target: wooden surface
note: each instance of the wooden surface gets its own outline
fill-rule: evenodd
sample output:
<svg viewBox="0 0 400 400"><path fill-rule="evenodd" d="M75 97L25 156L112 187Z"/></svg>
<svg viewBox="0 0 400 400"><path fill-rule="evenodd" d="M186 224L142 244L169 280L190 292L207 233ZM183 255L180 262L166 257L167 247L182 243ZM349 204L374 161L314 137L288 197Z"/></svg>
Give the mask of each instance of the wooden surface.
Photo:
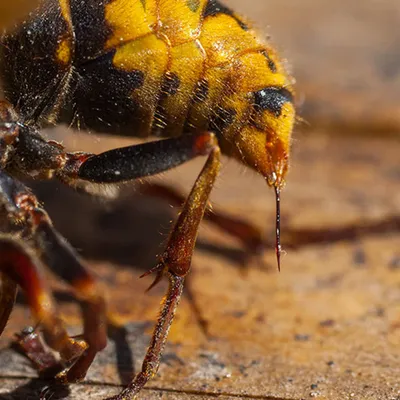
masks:
<svg viewBox="0 0 400 400"><path fill-rule="evenodd" d="M179 309L159 373L142 394L141 399L263 399L286 400L317 398L326 399L398 399L400 395L400 164L400 66L399 39L400 6L398 0L351 2L254 0L248 5L240 0L231 1L259 21L290 60L297 78L300 98L304 97L301 114L308 121L297 128L290 178L283 194L283 245L286 251L281 274L277 273L272 243L263 256L263 269L257 264L242 267L243 251L238 243L204 223L193 263L189 289ZM145 295L150 279L139 280L138 275L153 265L166 237L174 211L166 204L126 190L121 198L106 204L80 195L57 185L43 184L35 187L58 227L87 259L89 265L106 289L111 309L118 320L126 324L126 331L113 332L108 348L98 357L85 382L55 394L49 393L47 399L101 399L118 391L122 382L139 369L163 292L165 283ZM226 159L223 170L213 197L215 205L260 225L273 242L274 212L273 194L261 179ZM21 297L0 343L0 400L37 399L46 382L37 381L35 372L26 360L8 347L13 334L32 321ZM64 286L54 281L55 294L72 334L81 332L77 305ZM125 140L71 135L64 141L69 147L97 151L130 142ZM162 182L169 182L187 191L201 168L202 159L163 176ZM201 318L208 323L208 333L202 329ZM48 133L58 138L64 132Z"/></svg>

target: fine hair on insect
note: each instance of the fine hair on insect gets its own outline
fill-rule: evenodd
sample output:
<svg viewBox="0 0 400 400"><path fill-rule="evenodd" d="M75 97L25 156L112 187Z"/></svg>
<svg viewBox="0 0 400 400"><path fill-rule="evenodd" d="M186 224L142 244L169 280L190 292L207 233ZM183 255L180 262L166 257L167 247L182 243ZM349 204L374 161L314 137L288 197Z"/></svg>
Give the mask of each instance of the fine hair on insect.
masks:
<svg viewBox="0 0 400 400"><path fill-rule="evenodd" d="M70 187L89 192L92 185L117 184L151 176L179 166L197 157L205 157L205 163L187 197L161 185L150 186L149 193L183 206L171 231L164 251L155 266L144 275L155 274L154 284L166 276L169 286L141 370L121 393L109 399L133 399L157 372L161 356L190 268L199 225L203 217L227 233L239 239L250 253L257 254L265 244L261 231L247 222L210 208L209 197L221 165L221 154L225 154L260 174L276 194L276 255L280 269L280 197L289 165L292 132L296 117L293 82L277 52L245 19L217 0L41 0L39 6L23 20L3 33L0 42L0 77L5 92L0 105L0 203L1 207L0 266L2 289L0 300L0 333L4 329L12 309L18 285L24 291L33 316L39 323L45 343L60 354L64 368L56 374L57 382L66 384L83 380L97 353L107 344L107 317L105 300L96 280L77 253L54 227L49 216L30 189L23 183L24 179L48 180L55 179ZM56 123L92 132L148 139L138 144L114 149L98 154L68 151L59 143L46 137L41 130ZM42 272L46 267L72 288L80 302L83 319L83 335L77 339L68 335ZM30 355L38 363L37 356Z"/></svg>

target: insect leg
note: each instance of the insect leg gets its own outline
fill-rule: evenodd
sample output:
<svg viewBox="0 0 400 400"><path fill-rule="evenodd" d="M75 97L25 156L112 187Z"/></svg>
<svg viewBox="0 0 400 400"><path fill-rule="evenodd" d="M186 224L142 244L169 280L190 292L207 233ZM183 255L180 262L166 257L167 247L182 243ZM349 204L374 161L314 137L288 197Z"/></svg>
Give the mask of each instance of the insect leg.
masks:
<svg viewBox="0 0 400 400"><path fill-rule="evenodd" d="M223 231L240 240L249 252L258 254L265 246L265 242L261 230L255 226L241 219L229 215L209 204L204 215L204 220L208 221ZM163 199L175 206L182 206L185 200L184 195L174 188L154 182L148 183L147 182L142 185L138 186L142 193Z"/></svg>
<svg viewBox="0 0 400 400"><path fill-rule="evenodd" d="M129 386L118 395L108 400L125 400L132 399L157 372L160 362L161 355L182 293L185 277L189 271L199 225L207 206L210 193L220 168L220 150L216 145L212 150L204 167L196 181L186 201L175 225L170 235L167 246L157 266L149 272L157 272L157 280L163 275L167 275L169 282L169 288L161 307L161 311L144 360L141 371L136 376Z"/></svg>
<svg viewBox="0 0 400 400"><path fill-rule="evenodd" d="M83 318L84 329L83 330L83 337L88 347L82 355L69 370L62 372L58 377L63 383L74 382L82 380L85 376L96 354L106 346L107 338L107 334L106 307L102 292L96 283L95 279L86 269L73 249L58 232L54 229L50 223L45 223L36 229L35 240L44 251L42 258L52 271L60 278L69 284L73 289L79 300Z"/></svg>
<svg viewBox="0 0 400 400"><path fill-rule="evenodd" d="M83 342L74 340L69 337L66 331L54 305L53 299L42 275L42 268L40 262L32 255L19 243L15 240L2 237L0 240L0 251L1 255L0 266L0 270L19 285L25 293L31 309L37 321L40 321L46 342L50 347L60 352L64 360L72 360L79 356L86 346Z"/></svg>
<svg viewBox="0 0 400 400"><path fill-rule="evenodd" d="M215 138L213 134L209 132L205 132L199 135L190 135L169 139L150 142L140 144L111 150L97 155L80 153L67 153L68 159L64 167L58 173L58 177L68 184L74 185L74 180L84 180L96 183L116 183L150 176L171 169L188 161L198 156L209 154L210 150L215 144Z"/></svg>
<svg viewBox="0 0 400 400"><path fill-rule="evenodd" d="M38 250L38 259L13 242L9 243L11 262L7 263L8 270L4 271L19 284L27 294L29 303L34 313L44 329L45 340L53 348L59 352L64 360L71 360L81 356L71 369L71 380L78 380L83 378L95 355L98 351L106 346L105 307L101 292L96 288L94 279L85 269L72 248L54 228L47 214L40 206L35 196L21 183L0 171L0 189L10 215L10 219L22 222L22 235L30 241L34 249ZM80 297L84 323L84 338L87 343L82 340L75 340L68 337L61 320L57 315L52 298L41 275L41 264L49 266L53 272L72 286ZM18 273L17 278L10 274L14 271Z"/></svg>

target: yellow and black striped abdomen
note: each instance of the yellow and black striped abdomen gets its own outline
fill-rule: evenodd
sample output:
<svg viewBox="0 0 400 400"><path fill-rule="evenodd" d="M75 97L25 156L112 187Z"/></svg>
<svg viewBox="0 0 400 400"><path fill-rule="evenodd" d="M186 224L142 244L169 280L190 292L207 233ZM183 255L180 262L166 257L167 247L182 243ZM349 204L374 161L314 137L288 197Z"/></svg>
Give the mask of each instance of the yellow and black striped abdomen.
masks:
<svg viewBox="0 0 400 400"><path fill-rule="evenodd" d="M157 135L174 136L187 132L208 129L223 132L225 136L233 135L248 124L254 122L254 107L259 92L266 88L272 88L278 95L269 100L262 93L265 109L277 113L285 102L291 102L290 81L273 51L248 26L243 20L216 0L43 0L42 9L17 30L3 38L3 78L8 99L15 105L23 119L39 124L57 119L86 128L104 132L141 136Z"/></svg>

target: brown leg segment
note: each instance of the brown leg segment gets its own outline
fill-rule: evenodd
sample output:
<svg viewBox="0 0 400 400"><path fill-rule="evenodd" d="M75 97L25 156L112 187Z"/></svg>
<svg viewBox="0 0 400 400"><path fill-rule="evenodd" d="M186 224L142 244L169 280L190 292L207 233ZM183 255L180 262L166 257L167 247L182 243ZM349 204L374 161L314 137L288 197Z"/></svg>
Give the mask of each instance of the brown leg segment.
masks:
<svg viewBox="0 0 400 400"><path fill-rule="evenodd" d="M239 239L244 245L249 252L258 254L263 250L266 244L261 230L245 221L226 214L214 207L208 205L203 219L210 222L223 231ZM184 195L175 189L168 186L152 182L139 185L139 190L143 193L152 196L164 199L175 206L182 206L185 200Z"/></svg>
<svg viewBox="0 0 400 400"><path fill-rule="evenodd" d="M183 232L179 231L178 235L182 237L192 237L192 241L188 242L193 248L180 249L177 238L169 240L173 244L167 248L184 256L186 266L179 266L179 260L168 260L168 264L175 268L174 272L179 276L178 269L189 269L192 254L199 223L204 213L204 209L207 203L210 190L218 168L214 165L217 159L219 167L219 152L214 135L208 132L193 136L186 136L141 144L119 149L114 149L98 155L72 154L68 155L69 159L63 171L59 173L59 178L66 183L73 186L76 179L89 181L97 183L114 183L143 177L170 169L198 156L211 154L206 166L195 185L196 191L189 198L181 217L186 213L189 220L182 221L177 223L176 229L190 229L194 231ZM70 382L82 379L97 351L105 346L105 339L103 343L100 338L105 337L106 322L97 318L104 317L104 308L101 302L102 298L96 294L94 283L82 267L77 265L77 257L73 256L65 264L68 268L68 274L59 273L59 276L71 284L86 303L85 333L84 337L89 346L84 356L79 359L71 369L60 376L64 382ZM58 245L59 241L50 226L46 226L45 240L38 247L44 247L46 242L52 244L44 253L54 259L45 261L50 265L57 265L58 271L60 262L65 261L67 249L65 245ZM199 196L200 191L204 191L204 206L195 196ZM56 263L54 260L61 255L63 259ZM73 252L72 248L68 248L69 253ZM196 218L198 223L192 223Z"/></svg>
<svg viewBox="0 0 400 400"><path fill-rule="evenodd" d="M85 352L70 369L63 373L59 376L62 382L74 382L82 380L85 376L97 353L105 348L107 341L107 335L106 306L103 296L99 293L95 280L89 274L80 281L70 281L71 286L74 288L75 292L81 299L81 306L84 324L84 338L89 347Z"/></svg>
<svg viewBox="0 0 400 400"><path fill-rule="evenodd" d="M150 379L157 373L159 367L161 355L182 293L185 276L189 271L199 225L206 209L210 193L220 168L220 149L216 146L211 152L208 159L184 205L181 213L172 231L166 248L157 266L150 272L157 272L157 278L164 274L168 276L169 282L169 288L162 306L160 314L148 349L143 363L141 372L136 376L129 386L118 395L107 400L126 400L133 399Z"/></svg>
<svg viewBox="0 0 400 400"><path fill-rule="evenodd" d="M16 283L5 274L0 272L1 289L0 290L0 335L1 335L7 323L12 310L14 305L17 292L17 287Z"/></svg>
<svg viewBox="0 0 400 400"><path fill-rule="evenodd" d="M37 247L42 249L41 259L55 274L70 285L79 299L84 323L83 338L88 346L71 368L61 373L58 377L62 383L75 382L82 380L85 376L96 354L104 348L107 342L105 301L93 276L86 270L73 249L53 227L47 215L37 207L36 200L31 195L20 201L20 207L33 215L35 219L33 239Z"/></svg>
<svg viewBox="0 0 400 400"><path fill-rule="evenodd" d="M67 333L54 305L52 297L48 289L42 276L40 264L19 244L15 240L0 239L0 252L1 256L0 265L0 270L21 287L25 293L31 309L36 320L41 323L46 341L54 350L59 351L64 360L72 360L78 357L86 347L85 343L69 338Z"/></svg>
<svg viewBox="0 0 400 400"><path fill-rule="evenodd" d="M0 253L2 257L0 264L0 271L4 272L22 287L26 294L30 305L38 321L43 326L45 340L51 347L60 352L62 359L66 361L76 361L69 371L59 377L64 380L75 381L83 379L97 352L105 347L106 341L105 303L100 290L96 288L95 280L82 264L74 250L54 228L48 215L40 206L35 196L20 182L0 171L0 185L1 193L8 206L10 220L19 221L24 238L36 249L36 253L41 262L30 254L24 247L14 240L6 240L0 241ZM57 315L53 305L53 301L41 275L41 264L50 267L56 275L71 285L80 298L84 324L84 336L85 341L69 338L60 319Z"/></svg>
<svg viewBox="0 0 400 400"><path fill-rule="evenodd" d="M13 146L12 160L15 165L24 165L23 173L48 179L54 176L71 186L79 186L80 182L107 183L118 183L157 174L177 166L198 156L210 155L204 170L200 175L171 236L170 242L159 268L178 277L183 276L188 272L199 223L204 213L210 191L219 167L219 149L213 134L207 131L197 135L189 135L110 150L99 155L79 153L66 153L60 145L45 140L34 128L18 124L14 119L10 118L11 143L4 146ZM24 185L0 170L0 198L4 197L10 210L9 218L23 222L23 232L34 244L40 255L42 262L50 267L60 277L71 284L82 300L85 330L84 337L90 346L70 370L60 376L63 382L77 381L83 378L97 351L103 348L106 342L105 331L104 302L90 275L84 268L73 250L53 228L50 220L35 198ZM166 330L157 341L156 347L161 348L166 338ZM10 162L8 152L0 160L5 165ZM169 326L170 322L163 320L161 327ZM49 341L54 340L49 330ZM176 304L180 296L176 295ZM173 309L170 313L172 322ZM60 344L56 341L53 347Z"/></svg>

